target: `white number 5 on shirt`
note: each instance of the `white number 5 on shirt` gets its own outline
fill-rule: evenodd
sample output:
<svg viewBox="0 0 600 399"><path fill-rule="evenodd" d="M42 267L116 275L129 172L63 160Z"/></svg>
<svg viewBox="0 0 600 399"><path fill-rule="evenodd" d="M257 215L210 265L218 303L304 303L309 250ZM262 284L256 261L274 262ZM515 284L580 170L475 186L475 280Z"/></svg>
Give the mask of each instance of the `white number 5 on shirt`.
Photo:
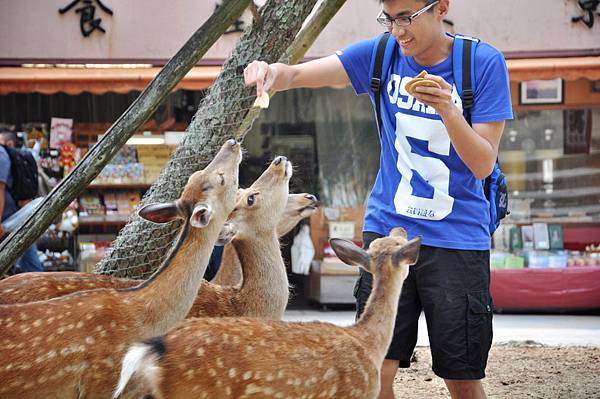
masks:
<svg viewBox="0 0 600 399"><path fill-rule="evenodd" d="M402 176L394 200L395 208L398 213L407 217L431 220L441 220L451 213L454 200L449 194L450 169L439 159L414 153L406 136L422 140L427 142L427 149L432 155L437 154L449 157L451 141L443 123L439 120L424 118L397 112L396 117L396 137L395 146L398 153L397 167ZM414 190L410 183L415 171L434 189L432 198L421 197L414 194Z"/></svg>

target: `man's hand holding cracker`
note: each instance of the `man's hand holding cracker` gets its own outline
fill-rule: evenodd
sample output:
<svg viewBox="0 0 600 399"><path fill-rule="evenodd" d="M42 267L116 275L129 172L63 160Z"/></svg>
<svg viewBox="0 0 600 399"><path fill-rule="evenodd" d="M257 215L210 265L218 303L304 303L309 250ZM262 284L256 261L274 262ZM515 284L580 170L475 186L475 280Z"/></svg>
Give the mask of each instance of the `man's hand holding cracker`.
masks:
<svg viewBox="0 0 600 399"><path fill-rule="evenodd" d="M439 115L444 119L450 116L453 112L458 111L452 100L452 86L441 77L436 75L429 74L421 72L417 77L407 83L406 88L409 93L415 97L418 101L434 108Z"/></svg>

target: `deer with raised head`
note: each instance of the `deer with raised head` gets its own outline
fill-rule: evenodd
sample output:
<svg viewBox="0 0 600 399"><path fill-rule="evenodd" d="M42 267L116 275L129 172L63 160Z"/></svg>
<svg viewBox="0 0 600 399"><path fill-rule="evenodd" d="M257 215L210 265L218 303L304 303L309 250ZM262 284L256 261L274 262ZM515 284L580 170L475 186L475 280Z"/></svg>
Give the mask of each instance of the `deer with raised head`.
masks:
<svg viewBox="0 0 600 399"><path fill-rule="evenodd" d="M345 327L319 322L297 322L267 321L248 318L202 318L187 319L165 335L132 345L125 356L118 385L113 398L130 398L151 397L155 399L206 398L249 398L253 397L294 398L306 397L341 398L377 398L380 388L380 370L392 336L398 302L403 282L408 275L408 266L417 261L421 241L420 237L407 241L405 230L397 227L390 236L374 240L367 252L350 241L338 239L331 239L332 248L345 263L360 266L374 274L373 290L363 314L354 325Z"/></svg>
<svg viewBox="0 0 600 399"><path fill-rule="evenodd" d="M282 257L277 231L277 226L288 200L289 181L292 175L292 163L282 156L278 156L274 160L266 171L248 188L238 192L238 199L229 220L235 225L236 232L231 243L240 261L244 282L239 286L224 286L208 283L204 284L200 290L198 299L195 303L190 314L196 316L221 317L244 316L279 319L283 316L289 297L289 286L286 269Z"/></svg>
<svg viewBox="0 0 600 399"><path fill-rule="evenodd" d="M299 194L290 194L284 211L277 226L277 235L281 238L290 232L301 220L311 216L315 211L317 207L317 199L314 195L305 193ZM224 247L222 259L220 266L215 276L210 282L224 286L236 286L242 283L242 268L234 246L230 244ZM0 302L1 300L1 285L0 287Z"/></svg>
<svg viewBox="0 0 600 399"><path fill-rule="evenodd" d="M0 304L9 304L30 302L50 299L67 295L75 292L100 288L124 288L136 286L144 281L82 272L33 272L18 274L0 281ZM313 214L317 206L317 199L313 194L304 193L300 194L289 194L285 210L277 226L277 233L279 237L288 233L301 220ZM234 286L240 284L242 280L241 265L234 246L229 241L232 230L223 229L222 237L218 242L225 245L220 270L211 282L219 285ZM202 316L191 313L190 317L198 317ZM197 300L202 301L200 293ZM238 216L238 222L242 222Z"/></svg>
<svg viewBox="0 0 600 399"><path fill-rule="evenodd" d="M277 228L286 204L290 202L288 192L290 179L292 175L292 164L284 157L277 157L266 171L247 189L238 191L236 205L228 220L233 224L236 233L234 239L228 246L234 248L242 262L245 277L241 286L231 286L225 287L203 281L188 317L211 317L244 316L279 319L282 317L289 298L289 284L277 237ZM136 284L136 280L111 278L85 273L74 273L67 277L61 277L59 273L49 277L39 276L37 289L22 279L20 280L31 289L25 290L22 286L11 294L13 298L19 293L23 296L47 295L59 291L73 290L78 288L89 289L101 284L108 286L128 287ZM316 205L316 197L307 194L302 201L297 199L293 203L304 203L306 208ZM42 286L44 290L40 293Z"/></svg>
<svg viewBox="0 0 600 399"><path fill-rule="evenodd" d="M123 289L100 289L80 292L52 300L0 306L0 359L0 397L19 398L108 398L117 382L121 359L126 349L133 342L165 332L187 315L194 301L212 249L227 218L234 206L238 183L238 170L241 159L241 145L234 140L229 140L205 169L194 173L189 179L179 199L172 203L152 204L141 208L138 213L144 218L159 223L164 223L179 219L184 220L179 236L167 257L158 270L145 282L133 288Z"/></svg>

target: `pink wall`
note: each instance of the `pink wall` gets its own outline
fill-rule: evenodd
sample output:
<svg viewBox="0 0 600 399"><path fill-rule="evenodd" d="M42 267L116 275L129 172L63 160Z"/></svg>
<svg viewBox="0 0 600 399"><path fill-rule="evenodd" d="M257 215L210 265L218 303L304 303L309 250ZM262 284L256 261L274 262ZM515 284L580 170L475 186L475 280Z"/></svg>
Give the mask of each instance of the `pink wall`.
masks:
<svg viewBox="0 0 600 399"><path fill-rule="evenodd" d="M0 0L0 61L41 59L62 60L167 60L180 48L187 39L208 17L214 9L217 0L101 0L115 13L111 17L96 7L96 15L100 17L107 34L96 32L86 39L79 33L79 15L74 12L75 8L62 16L57 10L73 0ZM454 21L456 31L480 37L507 52L600 49L600 18L597 18L592 30L580 23L574 24L569 20L579 12L576 0L501 0L457 0L451 2L450 19ZM309 52L308 57L327 55L351 42L376 35L381 29L374 20L380 8L378 0L349 0L330 23ZM204 59L223 60L234 46L239 34L230 34L219 40ZM247 11L243 18L250 22L251 16Z"/></svg>

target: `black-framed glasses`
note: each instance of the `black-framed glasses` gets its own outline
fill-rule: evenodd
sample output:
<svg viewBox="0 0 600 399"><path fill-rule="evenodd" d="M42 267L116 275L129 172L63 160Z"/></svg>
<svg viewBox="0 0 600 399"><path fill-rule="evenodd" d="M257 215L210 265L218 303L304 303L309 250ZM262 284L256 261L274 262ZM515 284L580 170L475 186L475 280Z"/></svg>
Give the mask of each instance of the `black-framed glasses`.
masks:
<svg viewBox="0 0 600 399"><path fill-rule="evenodd" d="M394 24L398 27L402 27L409 26L412 22L415 19L436 5L440 1L438 0L426 6L417 11L409 16L400 16L392 18L387 16L382 10L377 18L377 22L383 26L389 28Z"/></svg>

